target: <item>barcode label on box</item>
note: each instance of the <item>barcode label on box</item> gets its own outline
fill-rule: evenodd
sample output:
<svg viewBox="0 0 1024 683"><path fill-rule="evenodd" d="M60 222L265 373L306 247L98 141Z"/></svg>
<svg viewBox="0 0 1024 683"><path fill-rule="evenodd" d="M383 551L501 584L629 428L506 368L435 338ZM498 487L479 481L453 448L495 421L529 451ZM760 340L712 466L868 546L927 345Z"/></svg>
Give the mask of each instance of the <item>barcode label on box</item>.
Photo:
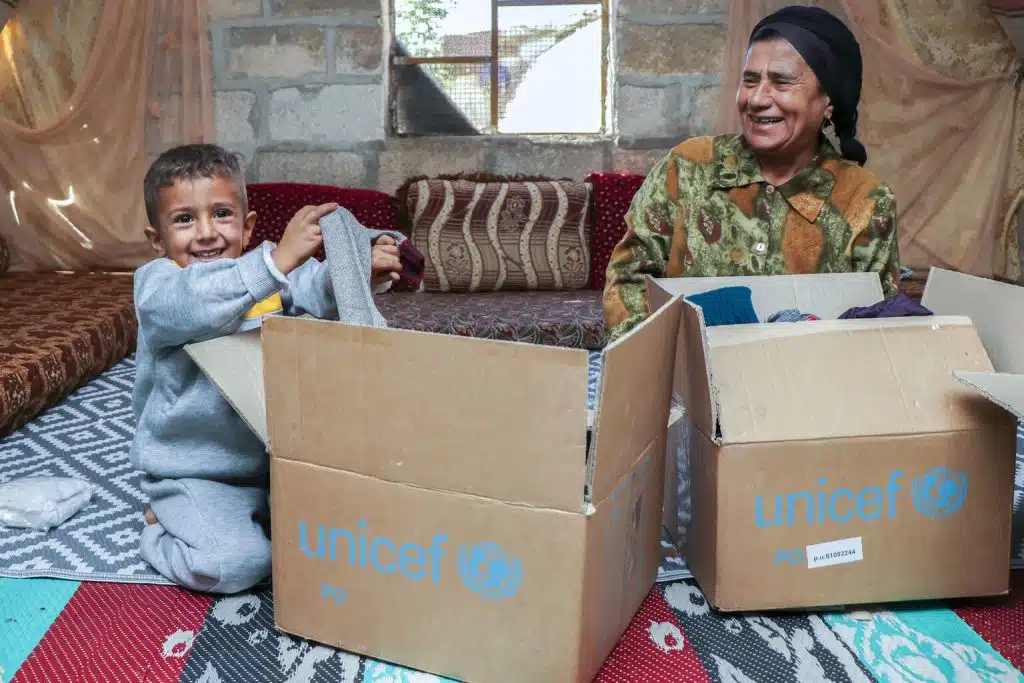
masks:
<svg viewBox="0 0 1024 683"><path fill-rule="evenodd" d="M862 561L863 557L862 537L849 538L806 546L807 567L811 569Z"/></svg>

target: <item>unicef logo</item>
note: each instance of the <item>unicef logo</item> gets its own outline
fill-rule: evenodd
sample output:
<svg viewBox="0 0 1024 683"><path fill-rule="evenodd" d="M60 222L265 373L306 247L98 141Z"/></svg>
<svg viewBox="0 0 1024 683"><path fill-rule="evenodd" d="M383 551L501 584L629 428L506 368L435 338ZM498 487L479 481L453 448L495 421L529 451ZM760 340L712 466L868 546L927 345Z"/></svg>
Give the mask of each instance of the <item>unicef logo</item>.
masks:
<svg viewBox="0 0 1024 683"><path fill-rule="evenodd" d="M913 506L924 516L937 519L942 519L958 511L964 504L968 491L968 479L966 474L955 472L945 467L940 466L913 480L911 490Z"/></svg>
<svg viewBox="0 0 1024 683"><path fill-rule="evenodd" d="M480 594L485 599L502 599L512 597L517 593L522 582L523 570L519 557L509 556L499 544L491 542L483 542L470 546L459 546L457 558L458 570L463 583L470 591Z"/></svg>

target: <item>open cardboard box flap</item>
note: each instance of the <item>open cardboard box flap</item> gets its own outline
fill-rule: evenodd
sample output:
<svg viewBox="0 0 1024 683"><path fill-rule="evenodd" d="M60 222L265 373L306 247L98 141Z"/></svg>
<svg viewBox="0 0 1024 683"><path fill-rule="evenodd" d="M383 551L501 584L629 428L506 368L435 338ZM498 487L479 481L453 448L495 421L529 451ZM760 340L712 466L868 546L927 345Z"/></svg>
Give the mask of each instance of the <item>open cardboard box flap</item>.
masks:
<svg viewBox="0 0 1024 683"><path fill-rule="evenodd" d="M603 352L593 446L590 498L596 505L608 496L654 442L664 438L671 400L673 376L672 369L683 301L675 296L630 333L610 344Z"/></svg>
<svg viewBox="0 0 1024 683"><path fill-rule="evenodd" d="M274 316L263 324L264 369L271 456L287 453L297 461L434 490L442 490L546 508L579 512L585 483L587 356L586 352L514 343L482 343L477 339Z"/></svg>
<svg viewBox="0 0 1024 683"><path fill-rule="evenodd" d="M955 377L965 385L974 389L996 404L1016 416L1018 420L1024 420L1024 375L1002 373L954 371Z"/></svg>
<svg viewBox="0 0 1024 683"><path fill-rule="evenodd" d="M971 372L969 368L957 367L955 378L1024 421L1024 287L999 282L938 268L931 268L921 304L938 314L968 316L977 328L996 372Z"/></svg>
<svg viewBox="0 0 1024 683"><path fill-rule="evenodd" d="M274 454L301 453L299 461L434 490L441 490L538 507L577 512L592 498L595 503L611 492L649 443L663 435L671 394L671 361L682 302L676 300L606 350L593 452L586 454L587 351L276 316L266 318L260 331L247 332L187 346L186 350Z"/></svg>
<svg viewBox="0 0 1024 683"><path fill-rule="evenodd" d="M268 440L264 394L263 359L260 330L254 329L199 343L186 345L185 350L257 436L266 444Z"/></svg>
<svg viewBox="0 0 1024 683"><path fill-rule="evenodd" d="M676 385L697 427L716 443L746 443L958 431L978 426L970 395L950 376L953 369L984 371L992 369L976 331L965 317L941 317L842 321L829 319L804 323L735 325L707 329L700 307L684 301L676 366ZM710 284L706 279L653 280L652 307L671 294L687 296L732 282L750 287L759 318L790 307L834 318L850 307L870 305L882 298L876 274L860 274L726 278Z"/></svg>
<svg viewBox="0 0 1024 683"><path fill-rule="evenodd" d="M797 276L758 276L699 278L647 278L647 289L651 310L655 311L674 297L687 297L721 287L742 286L751 288L753 306L761 319L777 311L792 308L816 313L823 318L835 318L853 306L866 306L881 301L883 294L878 276L870 273L820 274ZM708 337L703 314L699 307L684 301L676 350L673 392L681 400L694 424L713 438L719 438L719 402L712 379Z"/></svg>
<svg viewBox="0 0 1024 683"><path fill-rule="evenodd" d="M972 395L952 379L952 369L988 370L992 369L975 329L966 318L917 318L913 319L829 321L743 327L772 328L771 335L729 343L730 333L743 332L736 326L709 329L714 387L719 400L721 443L744 443L951 432L976 428L979 422ZM794 334L780 337L781 331L790 331Z"/></svg>
<svg viewBox="0 0 1024 683"><path fill-rule="evenodd" d="M978 330L995 370L1002 373L1024 374L1024 287L994 281L938 268L931 268L921 303L938 315L959 315L968 316Z"/></svg>

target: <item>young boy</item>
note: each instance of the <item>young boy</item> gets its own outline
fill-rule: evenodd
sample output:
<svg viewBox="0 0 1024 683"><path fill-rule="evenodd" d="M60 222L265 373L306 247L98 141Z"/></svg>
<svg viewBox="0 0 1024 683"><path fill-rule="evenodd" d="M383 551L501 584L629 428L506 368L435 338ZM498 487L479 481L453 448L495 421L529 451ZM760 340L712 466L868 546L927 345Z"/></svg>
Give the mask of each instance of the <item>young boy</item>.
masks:
<svg viewBox="0 0 1024 683"><path fill-rule="evenodd" d="M267 486L268 458L261 442L184 351L183 345L235 333L251 310L282 309L285 314L308 313L320 318L338 317L328 267L312 257L322 243L318 220L338 207L334 204L304 207L290 220L279 245L269 243L242 255L258 216L248 209L245 187L238 157L214 145L189 145L168 150L153 163L144 180L148 239L159 258L137 269L134 298L139 325L133 407L138 425L131 452L133 464L144 473L143 490L151 499L141 540L142 557L169 580L195 590L229 594L249 588L270 575L271 551L265 529L268 521ZM373 244L373 284L385 286L398 279L401 267L395 241L385 234Z"/></svg>

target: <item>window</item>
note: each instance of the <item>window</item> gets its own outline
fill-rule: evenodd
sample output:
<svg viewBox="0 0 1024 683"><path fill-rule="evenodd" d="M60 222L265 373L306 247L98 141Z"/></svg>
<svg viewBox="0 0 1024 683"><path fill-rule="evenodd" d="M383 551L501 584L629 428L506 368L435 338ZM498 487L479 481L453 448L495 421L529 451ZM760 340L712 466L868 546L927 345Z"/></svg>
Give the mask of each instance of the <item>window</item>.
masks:
<svg viewBox="0 0 1024 683"><path fill-rule="evenodd" d="M593 134L605 131L607 82L608 0L392 0L392 29L390 111L391 131L398 136L520 134Z"/></svg>

